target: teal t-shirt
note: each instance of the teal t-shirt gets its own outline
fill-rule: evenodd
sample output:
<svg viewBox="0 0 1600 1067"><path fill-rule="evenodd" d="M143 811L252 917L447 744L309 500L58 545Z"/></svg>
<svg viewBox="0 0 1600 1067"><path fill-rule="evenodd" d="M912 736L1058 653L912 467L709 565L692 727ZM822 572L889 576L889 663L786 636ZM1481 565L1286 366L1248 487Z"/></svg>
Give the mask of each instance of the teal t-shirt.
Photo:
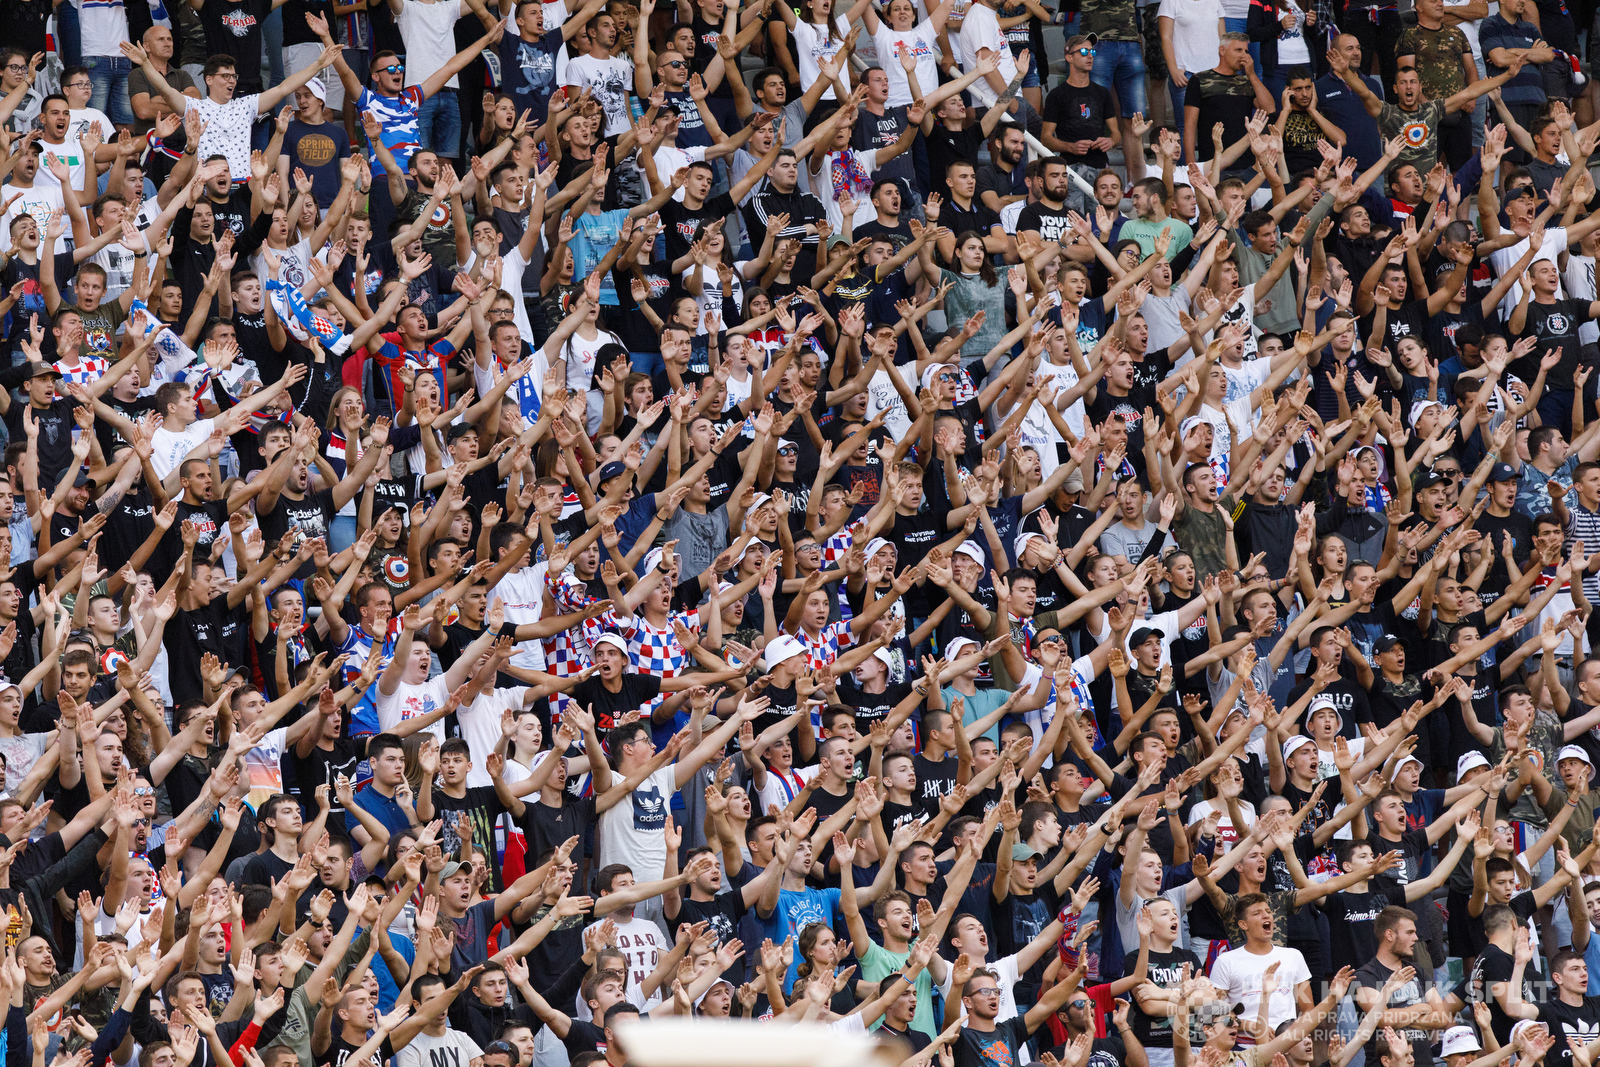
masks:
<svg viewBox="0 0 1600 1067"><path fill-rule="evenodd" d="M893 953L874 941L867 953L860 958L861 978L868 982L877 982L902 970L909 956L909 952ZM926 1033L937 1033L937 1023L933 1016L931 973L926 967L917 976L914 986L917 997L917 1009L910 1028ZM872 1028L877 1030L882 1024L881 1018Z"/></svg>
<svg viewBox="0 0 1600 1067"><path fill-rule="evenodd" d="M1011 696L1009 692L999 689L979 689L973 695L969 696L958 691L952 686L942 689L946 708L952 707L952 701L958 697L964 701L963 726L968 726L989 714L1002 705ZM981 735L999 745L1000 724L996 723Z"/></svg>

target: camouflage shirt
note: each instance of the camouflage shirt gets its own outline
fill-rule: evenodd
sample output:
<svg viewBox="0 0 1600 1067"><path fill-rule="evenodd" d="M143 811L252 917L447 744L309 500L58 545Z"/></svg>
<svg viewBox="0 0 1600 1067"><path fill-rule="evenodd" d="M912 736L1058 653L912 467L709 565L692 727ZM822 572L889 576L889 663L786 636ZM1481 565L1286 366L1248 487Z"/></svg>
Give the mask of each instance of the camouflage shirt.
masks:
<svg viewBox="0 0 1600 1067"><path fill-rule="evenodd" d="M1403 31L1396 49L1396 57L1413 56L1423 92L1431 100L1442 102L1467 85L1461 56L1471 56L1471 48L1462 31L1455 26L1432 30L1413 24Z"/></svg>
<svg viewBox="0 0 1600 1067"><path fill-rule="evenodd" d="M1082 0L1080 11L1080 27L1078 32L1083 34L1096 33L1101 39L1124 41L1139 41L1134 0Z"/></svg>
<svg viewBox="0 0 1600 1067"><path fill-rule="evenodd" d="M1403 136L1404 144L1399 157L1399 162L1412 164L1424 175L1433 167L1437 158L1440 126L1445 116L1444 103L1439 100L1426 100L1415 111L1404 111L1388 101L1384 102L1377 121L1381 136L1386 141L1398 135Z"/></svg>

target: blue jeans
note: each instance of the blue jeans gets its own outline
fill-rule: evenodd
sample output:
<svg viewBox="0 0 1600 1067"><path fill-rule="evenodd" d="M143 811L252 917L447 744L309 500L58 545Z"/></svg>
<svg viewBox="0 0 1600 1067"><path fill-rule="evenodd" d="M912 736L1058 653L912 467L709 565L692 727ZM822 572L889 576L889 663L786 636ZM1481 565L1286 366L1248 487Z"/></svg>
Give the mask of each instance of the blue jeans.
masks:
<svg viewBox="0 0 1600 1067"><path fill-rule="evenodd" d="M1110 41L1101 39L1097 44L1092 79L1095 83L1114 92L1118 99L1122 115L1126 117L1147 112L1146 75L1142 44L1134 41Z"/></svg>
<svg viewBox="0 0 1600 1067"><path fill-rule="evenodd" d="M124 56L86 56L85 60L92 82L90 107L102 111L118 126L130 126L136 121L129 102L128 78L131 68L131 62Z"/></svg>
<svg viewBox="0 0 1600 1067"><path fill-rule="evenodd" d="M1224 27L1226 32L1233 32L1246 33L1248 19L1244 18L1224 18ZM1260 56L1260 42L1251 41L1249 47L1258 79L1262 77L1263 71Z"/></svg>
<svg viewBox="0 0 1600 1067"><path fill-rule="evenodd" d="M81 65L81 24L79 12L75 5L68 3L57 6L55 14L58 50L63 66Z"/></svg>
<svg viewBox="0 0 1600 1067"><path fill-rule="evenodd" d="M348 516L336 515L330 525L329 532L329 551L336 554L354 543L358 535L358 516Z"/></svg>
<svg viewBox="0 0 1600 1067"><path fill-rule="evenodd" d="M1184 101L1186 94L1186 87L1181 88L1169 77L1167 83L1168 90L1174 117L1174 122L1181 142L1185 135L1186 128L1184 110ZM1186 78L1194 75L1185 72Z"/></svg>
<svg viewBox="0 0 1600 1067"><path fill-rule="evenodd" d="M460 112L456 90L444 88L424 102L418 113L419 131L419 142L421 147L434 152L443 159L452 159L458 156L461 132Z"/></svg>
<svg viewBox="0 0 1600 1067"><path fill-rule="evenodd" d="M274 8L262 23L262 40L267 59L267 72L269 76L265 84L266 89L274 87L283 82L285 75L283 60L283 14L281 10Z"/></svg>

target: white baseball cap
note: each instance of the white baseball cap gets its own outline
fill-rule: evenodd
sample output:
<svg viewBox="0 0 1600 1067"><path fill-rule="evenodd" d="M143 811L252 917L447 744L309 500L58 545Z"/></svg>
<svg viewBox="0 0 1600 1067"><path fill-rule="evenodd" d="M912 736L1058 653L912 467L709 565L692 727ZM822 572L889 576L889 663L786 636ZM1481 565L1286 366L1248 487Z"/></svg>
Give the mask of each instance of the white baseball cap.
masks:
<svg viewBox="0 0 1600 1067"><path fill-rule="evenodd" d="M1454 1055L1482 1052L1482 1047L1472 1028L1464 1025L1450 1027L1443 1033L1441 1055L1447 1058Z"/></svg>
<svg viewBox="0 0 1600 1067"><path fill-rule="evenodd" d="M1296 735L1287 739L1283 744L1283 759L1288 760L1299 747L1308 744L1313 744L1312 739L1304 735Z"/></svg>
<svg viewBox="0 0 1600 1067"><path fill-rule="evenodd" d="M1593 769L1593 763L1588 754L1584 749L1576 745L1566 745L1558 751L1557 762L1568 758L1580 760L1589 765Z"/></svg>
<svg viewBox="0 0 1600 1067"><path fill-rule="evenodd" d="M946 647L945 654L946 659L953 661L961 652L966 646L980 647L977 642L971 639L963 637L957 637L950 642Z"/></svg>
<svg viewBox="0 0 1600 1067"><path fill-rule="evenodd" d="M878 648L873 652L873 657L883 663L888 669L892 670L894 666L894 661L892 655L884 648Z"/></svg>
<svg viewBox="0 0 1600 1067"><path fill-rule="evenodd" d="M602 644L614 646L626 656L630 653L625 639L618 634L607 632L594 639L592 647L596 649Z"/></svg>
<svg viewBox="0 0 1600 1067"><path fill-rule="evenodd" d="M1330 696L1324 695L1314 697L1306 714L1307 725L1312 715L1321 710L1329 710L1334 713L1336 721L1335 732L1342 731L1342 717L1335 701Z"/></svg>
<svg viewBox="0 0 1600 1067"><path fill-rule="evenodd" d="M864 551L864 560L869 561L881 550L891 544L887 539L880 537L873 537L866 545Z"/></svg>
<svg viewBox="0 0 1600 1067"><path fill-rule="evenodd" d="M985 556L981 547L971 539L963 541L955 550L956 553L965 555L981 564L986 562Z"/></svg>
<svg viewBox="0 0 1600 1067"><path fill-rule="evenodd" d="M1045 543L1045 538L1039 533L1029 531L1019 533L1014 540L1014 556L1020 562L1030 539L1037 539Z"/></svg>
<svg viewBox="0 0 1600 1067"><path fill-rule="evenodd" d="M321 79L313 77L304 85L310 93L319 101L325 104L327 101L326 89Z"/></svg>
<svg viewBox="0 0 1600 1067"><path fill-rule="evenodd" d="M766 661L769 670L789 659L806 654L806 647L798 640L790 636L782 635L769 644L764 651L763 657Z"/></svg>
<svg viewBox="0 0 1600 1067"><path fill-rule="evenodd" d="M1428 407L1432 406L1436 407L1439 406L1438 401L1424 399L1413 403L1410 410L1410 423L1414 425L1422 413L1426 411Z"/></svg>
<svg viewBox="0 0 1600 1067"><path fill-rule="evenodd" d="M1458 760L1456 773L1458 782L1464 779L1469 771L1479 767L1487 768L1491 766L1490 762L1483 753L1474 750L1463 754Z"/></svg>
<svg viewBox="0 0 1600 1067"><path fill-rule="evenodd" d="M1415 763L1421 768L1425 769L1425 765L1420 760L1413 756L1408 755L1400 760L1395 767L1395 772L1398 773L1399 769L1409 763Z"/></svg>

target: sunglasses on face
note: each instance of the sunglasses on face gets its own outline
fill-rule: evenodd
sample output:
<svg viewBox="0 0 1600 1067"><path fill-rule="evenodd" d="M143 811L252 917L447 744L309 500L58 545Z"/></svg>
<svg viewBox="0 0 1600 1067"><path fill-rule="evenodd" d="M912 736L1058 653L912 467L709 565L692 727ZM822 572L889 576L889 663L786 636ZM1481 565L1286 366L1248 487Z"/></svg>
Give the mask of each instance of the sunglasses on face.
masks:
<svg viewBox="0 0 1600 1067"><path fill-rule="evenodd" d="M682 68L686 66L686 62L679 60L675 60L673 61L667 61L662 65L669 67L678 68Z"/></svg>
<svg viewBox="0 0 1600 1067"><path fill-rule="evenodd" d="M381 72L392 74L403 72L405 68L403 64L390 64L384 67L379 68Z"/></svg>
<svg viewBox="0 0 1600 1067"><path fill-rule="evenodd" d="M1087 57L1096 55L1096 49L1089 47L1080 47L1077 51L1079 55Z"/></svg>

